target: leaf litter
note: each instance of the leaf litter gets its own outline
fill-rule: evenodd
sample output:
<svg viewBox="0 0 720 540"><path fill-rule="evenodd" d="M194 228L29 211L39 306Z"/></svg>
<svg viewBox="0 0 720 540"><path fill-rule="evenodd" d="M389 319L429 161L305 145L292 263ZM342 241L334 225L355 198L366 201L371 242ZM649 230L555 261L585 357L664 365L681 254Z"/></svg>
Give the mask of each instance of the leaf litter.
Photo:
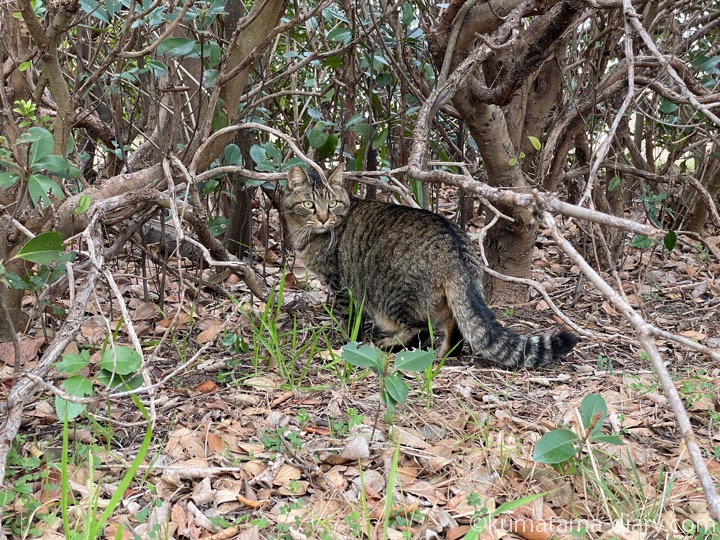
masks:
<svg viewBox="0 0 720 540"><path fill-rule="evenodd" d="M157 417L151 451L105 527L105 538L149 537L153 533L169 538L461 538L483 519L486 525L476 538L594 538L643 539L653 532L689 539L714 525L664 394L629 327L599 293L578 278L578 269L565 266L552 245L540 242L533 277L545 286L566 314L591 334L565 362L540 372L508 372L479 366L467 358L447 363L432 381L430 393L421 377L405 378L412 390L406 404L399 407L390 425L378 413L378 378L364 370L352 370L339 359L341 341L323 304L326 295L321 285L301 267L267 272L270 284L284 278L284 301L296 307L280 312L274 323L287 336L296 328L296 349L320 327L326 336L310 357L297 354L294 365L281 366L254 336L264 315L275 307L254 301L233 278L225 281L245 310L240 314L231 301L209 295L181 305L179 283L169 283L163 308L132 282L125 289L133 322L148 343L170 330L174 338L149 366L156 381L176 368L179 355L208 346L198 363L167 381L155 394ZM662 255L628 249L621 274L628 299L652 323L713 348L720 346L718 263L687 251ZM84 459L70 460L69 473L74 521L90 510L90 497L97 496L97 509L104 509L139 447L145 428L130 401L119 399L89 409L90 417L71 427L70 438L78 449L93 450L93 470ZM716 480L720 477L719 366L672 342L660 342ZM575 468L552 467L533 461L533 449L543 435L559 427L579 430L577 409L585 395L599 393L608 406L603 433L621 436L624 446L598 445L583 449ZM28 403L19 454L41 458L29 495L42 504L38 515L57 513L57 460L61 428L47 396ZM557 324L547 304L536 295L527 303L497 316L519 333L541 332ZM119 328L118 343L126 339L116 308L109 324L104 315L111 312L98 292L97 313L86 320L70 353L89 347L96 351L110 328ZM6 393L13 376L14 348L0 343L0 388ZM43 342L39 337L21 338L21 357L25 367L35 360ZM61 520L35 520L32 529L45 538L60 537ZM4 507L4 524L25 513L21 498ZM517 507L497 514L508 501L521 501ZM91 366L99 361L99 353L93 352Z"/></svg>

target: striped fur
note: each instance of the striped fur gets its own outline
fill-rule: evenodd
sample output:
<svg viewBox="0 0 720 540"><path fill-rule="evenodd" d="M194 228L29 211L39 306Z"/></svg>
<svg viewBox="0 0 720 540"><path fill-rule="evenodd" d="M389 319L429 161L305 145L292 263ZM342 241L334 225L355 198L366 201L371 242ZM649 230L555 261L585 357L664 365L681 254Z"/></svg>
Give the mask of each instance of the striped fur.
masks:
<svg viewBox="0 0 720 540"><path fill-rule="evenodd" d="M502 326L485 302L483 291L483 267L469 239L458 227L439 215L426 211L374 201L366 201L351 197L343 187L341 164L324 183L316 173L307 173L299 167L292 167L288 174L288 185L283 200L285 217L297 252L308 267L325 281L336 295L336 305L343 309L348 303L349 292L356 299L364 298L364 311L389 337L380 343L381 347L406 346L417 343L428 330L428 320L436 328L444 329L445 337L437 355L459 354L463 340L469 343L473 351L491 364L504 368L535 368L549 364L570 351L578 341L578 337L566 331L550 336L523 336L515 334Z"/></svg>

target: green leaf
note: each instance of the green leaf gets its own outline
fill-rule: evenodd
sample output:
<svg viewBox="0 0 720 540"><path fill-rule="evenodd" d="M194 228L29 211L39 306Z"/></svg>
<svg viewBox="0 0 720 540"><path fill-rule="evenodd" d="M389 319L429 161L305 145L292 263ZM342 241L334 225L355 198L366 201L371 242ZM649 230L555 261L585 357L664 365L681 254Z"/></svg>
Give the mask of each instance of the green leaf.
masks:
<svg viewBox="0 0 720 540"><path fill-rule="evenodd" d="M96 379L99 383L104 385L108 388L114 388L118 387L123 390L133 390L142 386L144 381L141 374L121 375L117 373L113 373L105 369L101 369L97 374Z"/></svg>
<svg viewBox="0 0 720 540"><path fill-rule="evenodd" d="M664 244L666 248L669 252L673 250L677 242L677 235L674 230L669 230L664 239Z"/></svg>
<svg viewBox="0 0 720 540"><path fill-rule="evenodd" d="M619 435L607 435L599 434L592 437L592 440L597 442L610 444L620 446L626 445L624 442Z"/></svg>
<svg viewBox="0 0 720 540"><path fill-rule="evenodd" d="M311 107L307 109L307 115L316 120L322 119L323 118L323 114L321 110L316 108ZM306 85L307 87L307 82Z"/></svg>
<svg viewBox="0 0 720 540"><path fill-rule="evenodd" d="M75 373L79 371L89 364L90 358L89 354L87 350L83 350L78 354L72 354L68 353L64 354L60 362L55 363L55 366L58 372L68 374Z"/></svg>
<svg viewBox="0 0 720 540"><path fill-rule="evenodd" d="M17 258L30 261L42 265L50 265L54 263L65 263L72 260L74 254L66 252L63 243L61 234L57 232L46 232L40 234L26 243L13 258Z"/></svg>
<svg viewBox="0 0 720 540"><path fill-rule="evenodd" d="M635 235L630 243L631 247L639 249L645 249L649 248L654 245L655 241L643 235Z"/></svg>
<svg viewBox="0 0 720 540"><path fill-rule="evenodd" d="M399 371L410 372L422 372L435 361L435 351L419 350L405 350L398 353L396 356L394 364L394 368Z"/></svg>
<svg viewBox="0 0 720 540"><path fill-rule="evenodd" d="M197 43L195 40L179 37L170 37L172 38L167 38L158 46L157 51L160 54L167 54L174 57L188 55L192 53Z"/></svg>
<svg viewBox="0 0 720 540"><path fill-rule="evenodd" d="M56 155L48 155L36 162L33 166L34 169L39 170L44 169L57 176L66 177L69 169L69 163L63 158Z"/></svg>
<svg viewBox="0 0 720 540"><path fill-rule="evenodd" d="M106 350L102 356L98 366L103 369L121 375L126 375L137 372L141 365L142 361L142 357L133 349L129 347L120 345Z"/></svg>
<svg viewBox="0 0 720 540"><path fill-rule="evenodd" d="M216 237L221 235L226 231L229 224L229 219L223 216L215 216L209 220L208 225L210 231L212 235Z"/></svg>
<svg viewBox="0 0 720 540"><path fill-rule="evenodd" d="M533 455L533 459L539 463L552 464L556 464L563 463L573 458L579 450L580 438L573 432L567 429L558 429L545 434L541 438L537 443Z"/></svg>
<svg viewBox="0 0 720 540"><path fill-rule="evenodd" d="M337 149L337 145L339 140L339 136L335 134L330 134L327 139L326 143L322 147L318 149L317 156L320 159L326 159L332 156L336 153Z"/></svg>
<svg viewBox="0 0 720 540"><path fill-rule="evenodd" d="M510 167L514 167L518 163L518 159L516 158L511 158L508 162L508 163Z"/></svg>
<svg viewBox="0 0 720 540"><path fill-rule="evenodd" d="M373 138L372 143L372 148L375 149L385 146L387 141L389 132L388 128L384 128L378 132Z"/></svg>
<svg viewBox="0 0 720 540"><path fill-rule="evenodd" d="M156 77L161 77L167 74L168 70L166 66L162 63L156 60L148 60L146 64L153 72Z"/></svg>
<svg viewBox="0 0 720 540"><path fill-rule="evenodd" d="M231 143L226 146L224 150L224 157L226 162L230 165L235 165L241 162L241 152L239 146L235 144Z"/></svg>
<svg viewBox="0 0 720 540"><path fill-rule="evenodd" d="M33 165L33 168L37 170L44 169L54 175L70 179L79 177L81 173L81 170L73 166L63 157L56 155L49 155L42 158Z"/></svg>
<svg viewBox="0 0 720 540"><path fill-rule="evenodd" d="M397 374L387 375L385 379L385 390L392 399L394 403L405 403L407 397L409 393L409 388L407 384L404 380L401 375Z"/></svg>
<svg viewBox="0 0 720 540"><path fill-rule="evenodd" d="M83 194L79 197L75 213L78 215L85 213L89 208L92 203L92 199L88 194Z"/></svg>
<svg viewBox="0 0 720 540"><path fill-rule="evenodd" d="M67 379L61 383L60 387L70 394L76 397L83 397L93 395L92 383L86 378L80 375L76 375ZM81 403L75 403L67 401L59 396L55 396L55 410L59 420L64 422L67 416L68 421L73 419L80 415L86 409L86 405Z"/></svg>
<svg viewBox="0 0 720 540"><path fill-rule="evenodd" d="M352 36L351 30L343 26L337 26L329 32L326 37L328 41L342 42L347 43L349 42Z"/></svg>
<svg viewBox="0 0 720 540"><path fill-rule="evenodd" d="M366 367L371 369L377 373L382 373L384 366L385 356L382 351L367 345L363 345L359 347L357 342L350 342L342 347L341 357L349 363L355 366L362 367Z"/></svg>
<svg viewBox="0 0 720 540"><path fill-rule="evenodd" d="M357 134L361 136L368 137L370 133L370 127L368 123L364 122L360 122L352 125L349 129Z"/></svg>
<svg viewBox="0 0 720 540"><path fill-rule="evenodd" d="M614 176L610 181L608 185L608 192L610 192L614 191L621 186L621 178L617 176Z"/></svg>
<svg viewBox="0 0 720 540"><path fill-rule="evenodd" d="M13 186L17 181L20 177L19 175L14 173L8 172L2 172L0 175L0 189L7 189Z"/></svg>
<svg viewBox="0 0 720 540"><path fill-rule="evenodd" d="M345 125L348 128L360 123L365 119L364 113L357 113L349 119L348 120Z"/></svg>
<svg viewBox="0 0 720 540"><path fill-rule="evenodd" d="M589 429L592 420L594 416L599 414L599 418L593 428L591 434L599 433L604 423L607 413L607 406L601 395L594 393L590 393L584 397L579 409L581 414L581 418L585 429Z"/></svg>
<svg viewBox="0 0 720 540"><path fill-rule="evenodd" d="M28 188L33 204L40 207L40 202L42 201L44 208L53 205L49 197L51 194L59 199L63 199L64 195L59 185L53 180L46 176L37 174L29 175L28 182Z"/></svg>
<svg viewBox="0 0 720 540"><path fill-rule="evenodd" d="M332 56L326 57L321 60L322 66L334 69L344 66L346 60L342 56L338 55L334 55Z"/></svg>
<svg viewBox="0 0 720 540"><path fill-rule="evenodd" d="M253 145L250 150L250 155L254 162L258 165L266 162L267 158L265 149L261 146L257 145Z"/></svg>
<svg viewBox="0 0 720 540"><path fill-rule="evenodd" d="M70 402L59 396L55 396L55 411L59 421L64 423L66 414L67 414L67 420L69 421L74 419L84 412L87 404Z"/></svg>
<svg viewBox="0 0 720 540"><path fill-rule="evenodd" d="M659 109L661 113L669 114L673 113L677 111L679 107L678 105L672 102L662 98Z"/></svg>
<svg viewBox="0 0 720 540"><path fill-rule="evenodd" d="M28 284L19 276L13 272L7 270L0 263L0 283L11 289L16 290L21 290L28 289Z"/></svg>
<svg viewBox="0 0 720 540"><path fill-rule="evenodd" d="M223 104L222 99L218 100L218 104L215 108L211 124L213 132L228 126L229 124L229 119L223 108Z"/></svg>
<svg viewBox="0 0 720 540"><path fill-rule="evenodd" d="M327 124L323 121L318 121L308 134L308 141L311 147L317 149L322 147L327 142L329 134L324 131Z"/></svg>
<svg viewBox="0 0 720 540"><path fill-rule="evenodd" d="M70 394L76 397L85 397L93 394L92 382L85 377L80 375L75 375L67 379L60 384L60 387Z"/></svg>
<svg viewBox="0 0 720 540"><path fill-rule="evenodd" d="M411 4L403 1L402 6L402 27L407 28L415 19L413 10Z"/></svg>
<svg viewBox="0 0 720 540"><path fill-rule="evenodd" d="M53 150L54 142L52 134L46 129L38 127L30 127L26 133L30 135L29 139L33 141L28 158L28 164L31 168L48 156L52 154Z"/></svg>
<svg viewBox="0 0 720 540"><path fill-rule="evenodd" d="M528 138L535 149L536 151L540 151L542 147L542 145L539 139L533 136L528 136Z"/></svg>

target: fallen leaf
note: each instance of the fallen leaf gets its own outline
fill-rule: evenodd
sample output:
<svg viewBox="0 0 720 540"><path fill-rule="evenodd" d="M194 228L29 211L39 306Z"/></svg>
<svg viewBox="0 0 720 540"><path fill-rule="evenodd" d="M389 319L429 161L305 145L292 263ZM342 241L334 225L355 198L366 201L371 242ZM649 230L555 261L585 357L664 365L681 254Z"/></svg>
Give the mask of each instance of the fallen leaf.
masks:
<svg viewBox="0 0 720 540"><path fill-rule="evenodd" d="M205 394L212 392L216 392L219 388L217 384L213 381L207 380L195 386L193 389L194 390L200 393Z"/></svg>
<svg viewBox="0 0 720 540"><path fill-rule="evenodd" d="M27 363L37 357L40 348L46 340L43 336L32 338L19 338L20 366L27 368ZM15 345L11 342L0 343L0 361L10 366L15 366Z"/></svg>

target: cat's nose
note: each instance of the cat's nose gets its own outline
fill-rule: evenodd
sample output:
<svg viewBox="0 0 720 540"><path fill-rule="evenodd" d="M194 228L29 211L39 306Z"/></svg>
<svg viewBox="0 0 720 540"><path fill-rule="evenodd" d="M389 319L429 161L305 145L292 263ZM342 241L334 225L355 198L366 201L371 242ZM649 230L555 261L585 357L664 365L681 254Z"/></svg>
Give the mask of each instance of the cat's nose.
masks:
<svg viewBox="0 0 720 540"><path fill-rule="evenodd" d="M324 212L317 212L317 217L318 221L322 224L324 224L328 221L329 217L329 214Z"/></svg>

